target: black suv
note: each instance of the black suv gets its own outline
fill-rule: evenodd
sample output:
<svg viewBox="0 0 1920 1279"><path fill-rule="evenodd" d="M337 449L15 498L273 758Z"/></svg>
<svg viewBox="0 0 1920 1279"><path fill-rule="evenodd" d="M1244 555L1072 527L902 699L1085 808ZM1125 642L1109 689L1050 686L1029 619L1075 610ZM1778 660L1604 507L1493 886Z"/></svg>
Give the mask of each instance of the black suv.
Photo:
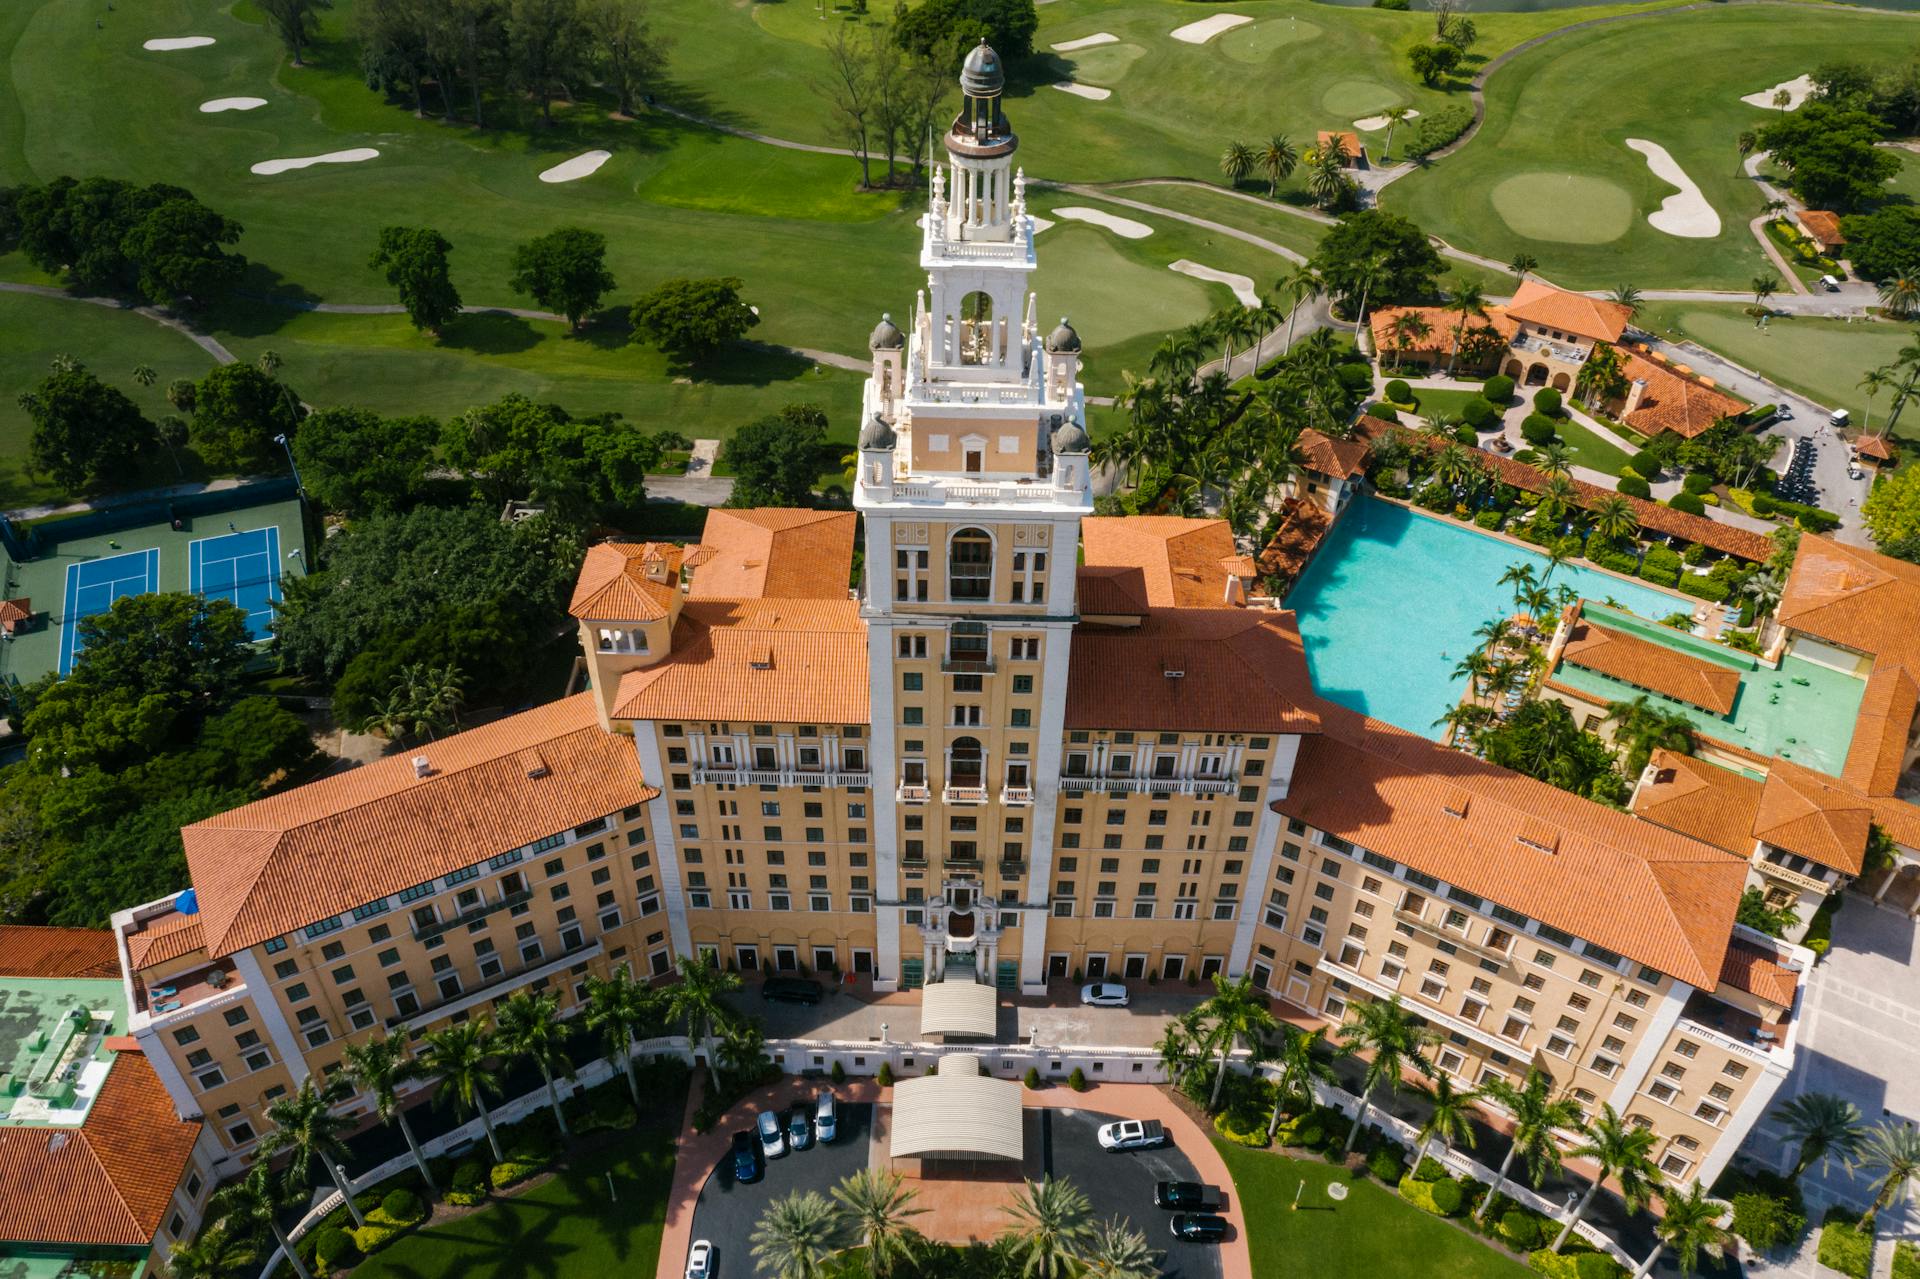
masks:
<svg viewBox="0 0 1920 1279"><path fill-rule="evenodd" d="M821 983L810 979L789 977L770 977L763 984L761 992L764 1000L813 1005L820 1003L824 993Z"/></svg>
<svg viewBox="0 0 1920 1279"><path fill-rule="evenodd" d="M1154 1200L1156 1206L1165 1209L1211 1213L1216 1212L1223 1206L1224 1196L1218 1187L1196 1182L1176 1182L1160 1181L1155 1185Z"/></svg>
<svg viewBox="0 0 1920 1279"><path fill-rule="evenodd" d="M734 1178L737 1183L749 1184L759 1180L760 1166L757 1144L753 1132L742 1130L733 1133L731 1151Z"/></svg>
<svg viewBox="0 0 1920 1279"><path fill-rule="evenodd" d="M1174 1214L1170 1222L1171 1233L1177 1239L1193 1242L1219 1242L1226 1237L1228 1223L1224 1217L1211 1214L1183 1214Z"/></svg>

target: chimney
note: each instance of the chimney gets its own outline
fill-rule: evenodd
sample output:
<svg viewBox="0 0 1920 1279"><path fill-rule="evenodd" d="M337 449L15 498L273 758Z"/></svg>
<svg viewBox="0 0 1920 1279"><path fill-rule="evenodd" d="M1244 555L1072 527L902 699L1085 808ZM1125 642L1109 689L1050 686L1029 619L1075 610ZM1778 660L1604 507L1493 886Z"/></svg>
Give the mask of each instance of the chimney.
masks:
<svg viewBox="0 0 1920 1279"><path fill-rule="evenodd" d="M428 758L424 755L415 755L411 762L417 779L423 779L431 775L432 770Z"/></svg>
<svg viewBox="0 0 1920 1279"><path fill-rule="evenodd" d="M1623 418L1634 411L1641 404L1647 389L1647 381L1643 379L1633 379L1618 415Z"/></svg>

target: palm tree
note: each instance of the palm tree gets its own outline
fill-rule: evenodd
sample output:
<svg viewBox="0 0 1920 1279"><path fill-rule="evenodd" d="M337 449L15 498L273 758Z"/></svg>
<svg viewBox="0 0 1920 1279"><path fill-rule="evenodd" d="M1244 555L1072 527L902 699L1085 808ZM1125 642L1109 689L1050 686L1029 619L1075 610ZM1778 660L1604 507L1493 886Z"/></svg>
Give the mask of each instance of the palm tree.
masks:
<svg viewBox="0 0 1920 1279"><path fill-rule="evenodd" d="M1756 307L1764 308L1768 300L1778 291L1778 283L1774 276L1764 274L1753 276L1750 282L1750 288L1755 300Z"/></svg>
<svg viewBox="0 0 1920 1279"><path fill-rule="evenodd" d="M1394 317L1389 327L1396 358L1394 371L1398 372L1404 363L1405 353L1417 343L1431 335L1431 326L1424 316L1415 311L1404 311Z"/></svg>
<svg viewBox="0 0 1920 1279"><path fill-rule="evenodd" d="M174 1242L170 1247L165 1267L167 1279L230 1279L255 1261L258 1250L245 1238L227 1229L225 1219L209 1224L194 1240Z"/></svg>
<svg viewBox="0 0 1920 1279"><path fill-rule="evenodd" d="M1368 259L1362 269L1362 289L1355 317L1353 333L1357 343L1361 326L1364 320L1369 295L1374 278L1389 262L1385 254L1376 254Z"/></svg>
<svg viewBox="0 0 1920 1279"><path fill-rule="evenodd" d="M1770 569L1762 569L1751 574L1741 586L1742 593L1754 601L1756 616L1762 616L1772 610L1779 602L1783 588L1780 577Z"/></svg>
<svg viewBox="0 0 1920 1279"><path fill-rule="evenodd" d="M1456 367L1461 342L1469 319L1485 317L1485 295L1479 284L1456 279L1450 282L1450 298L1445 309L1457 314L1459 318L1454 330L1447 374L1452 377Z"/></svg>
<svg viewBox="0 0 1920 1279"><path fill-rule="evenodd" d="M1610 1103L1603 1103L1601 1115L1586 1125L1585 1140L1569 1152L1574 1156L1594 1159L1598 1165L1597 1174L1550 1249L1558 1253L1606 1180L1613 1179L1619 1183L1621 1198L1630 1213L1647 1204L1660 1176L1651 1156L1659 1138L1650 1125L1624 1122Z"/></svg>
<svg viewBox="0 0 1920 1279"><path fill-rule="evenodd" d="M1391 153L1391 145L1395 130L1411 116L1411 108L1404 106L1395 106L1381 113L1387 121L1387 135L1382 147L1381 160L1387 159Z"/></svg>
<svg viewBox="0 0 1920 1279"><path fill-rule="evenodd" d="M1454 490L1463 487L1471 478L1477 464L1467 448L1455 442L1449 442L1436 454L1433 464L1433 477Z"/></svg>
<svg viewBox="0 0 1920 1279"><path fill-rule="evenodd" d="M1630 283L1624 283L1615 287L1610 294L1610 300L1627 308L1631 318L1636 315L1642 304L1642 295L1638 287Z"/></svg>
<svg viewBox="0 0 1920 1279"><path fill-rule="evenodd" d="M387 1036L345 1046L343 1058L346 1074L356 1088L370 1096L374 1104L374 1113L383 1125L397 1123L429 1190L437 1194L438 1188L398 1096L399 1085L421 1078L423 1074L419 1063L410 1053L404 1040Z"/></svg>
<svg viewBox="0 0 1920 1279"><path fill-rule="evenodd" d="M1156 1045L1161 1065L1168 1075L1171 1083L1176 1089L1186 1074L1197 1065L1204 1051L1204 1009L1196 1007L1166 1022L1160 1039Z"/></svg>
<svg viewBox="0 0 1920 1279"><path fill-rule="evenodd" d="M505 1156L495 1132L486 1096L499 1091L500 1083L492 1062L493 1046L491 1031L484 1020L469 1020L426 1033L420 1061L424 1070L440 1079L435 1104L453 1103L458 1113L478 1112L496 1162L505 1162Z"/></svg>
<svg viewBox="0 0 1920 1279"><path fill-rule="evenodd" d="M773 1200L762 1214L751 1236L757 1269L769 1271L780 1279L817 1279L822 1273L825 1260L835 1249L839 1231L839 1217L830 1201L817 1191L795 1191Z"/></svg>
<svg viewBox="0 0 1920 1279"><path fill-rule="evenodd" d="M301 1195L281 1179L266 1160L261 1160L253 1165L243 1178L229 1183L214 1195L209 1207L223 1227L241 1237L254 1234L263 1227L270 1231L299 1279L312 1279L310 1271L298 1255L279 1220L281 1212L299 1202Z"/></svg>
<svg viewBox="0 0 1920 1279"><path fill-rule="evenodd" d="M170 405L177 413L188 414L192 412L197 400L197 384L191 379L182 377L171 380L165 391L165 395Z"/></svg>
<svg viewBox="0 0 1920 1279"><path fill-rule="evenodd" d="M587 1003L584 1018L587 1027L602 1032L609 1051L626 1075L632 1097L637 1109L643 1105L634 1068L632 1050L634 1042L659 1024L661 1000L649 987L635 980L629 968L623 963L606 978L589 975L585 982Z"/></svg>
<svg viewBox="0 0 1920 1279"><path fill-rule="evenodd" d="M1213 1033L1212 1044L1217 1053L1216 1074L1208 1105L1209 1112L1218 1106L1230 1054L1241 1042L1252 1048L1278 1026L1265 996L1255 988L1251 976L1244 976L1232 983L1221 973L1213 975L1215 993L1204 1005Z"/></svg>
<svg viewBox="0 0 1920 1279"><path fill-rule="evenodd" d="M1624 771L1629 780L1639 776L1654 750L1661 749L1683 754L1692 754L1694 724L1685 714L1663 710L1651 703L1644 693L1628 701L1609 702L1605 719L1614 725L1613 738L1624 751Z"/></svg>
<svg viewBox="0 0 1920 1279"><path fill-rule="evenodd" d="M1291 353L1294 334L1299 311L1310 302L1324 296L1326 289L1325 282L1314 267L1310 264L1303 264L1279 284L1279 290L1290 299L1286 339L1283 349L1283 355Z"/></svg>
<svg viewBox="0 0 1920 1279"><path fill-rule="evenodd" d="M841 1217L866 1249L869 1269L882 1279L891 1273L897 1263L911 1261L923 1239L906 1219L929 1210L911 1206L917 1192L905 1187L899 1174L865 1167L851 1174L832 1189L832 1197L839 1202Z"/></svg>
<svg viewBox="0 0 1920 1279"><path fill-rule="evenodd" d="M1601 499L1591 511L1593 532L1610 543L1620 541L1633 536L1638 532L1639 522L1633 508L1626 498L1616 493Z"/></svg>
<svg viewBox="0 0 1920 1279"><path fill-rule="evenodd" d="M703 957L698 959L680 956L678 962L680 981L668 991L668 1013L671 1020L685 1023L689 1038L696 1042L706 1057L714 1091L719 1092L721 1085L716 1056L712 1042L717 1025L730 1015L722 997L741 988L743 983L737 974L725 972Z"/></svg>
<svg viewBox="0 0 1920 1279"><path fill-rule="evenodd" d="M1855 1156L1865 1133L1861 1113L1854 1104L1834 1094L1811 1092L1801 1094L1777 1108L1770 1117L1785 1130L1787 1139L1797 1143L1800 1148L1791 1174L1796 1181L1816 1161L1821 1162L1823 1173L1836 1155L1845 1163Z"/></svg>
<svg viewBox="0 0 1920 1279"><path fill-rule="evenodd" d="M1561 1163L1560 1148L1555 1135L1556 1129L1571 1128L1579 1122L1580 1109L1572 1097L1552 1098L1553 1078L1537 1067L1532 1067L1519 1087L1504 1079L1489 1080L1481 1091L1507 1111L1512 1120L1511 1144L1497 1171L1494 1183L1475 1211L1476 1220L1483 1218L1492 1201L1503 1191L1515 1156L1524 1156L1533 1186L1537 1189Z"/></svg>
<svg viewBox="0 0 1920 1279"><path fill-rule="evenodd" d="M1880 282L1877 287L1879 297L1883 306L1894 318L1905 319L1911 317L1916 309L1920 309L1920 277L1908 271L1901 271L1893 274Z"/></svg>
<svg viewBox="0 0 1920 1279"><path fill-rule="evenodd" d="M1509 264L1509 270L1513 272L1518 280L1523 282L1528 275L1538 271L1538 261L1534 256L1523 252L1516 254Z"/></svg>
<svg viewBox="0 0 1920 1279"><path fill-rule="evenodd" d="M1317 207L1325 208L1335 203L1346 189L1344 144L1336 138L1310 156L1310 166L1306 181L1307 188Z"/></svg>
<svg viewBox="0 0 1920 1279"><path fill-rule="evenodd" d="M1298 163L1299 155L1293 143L1282 134L1270 138L1256 156L1258 169L1269 180L1269 198L1277 198L1278 183L1291 175Z"/></svg>
<svg viewBox="0 0 1920 1279"><path fill-rule="evenodd" d="M571 1136L554 1079L556 1072L572 1078L573 1064L565 1049L567 1030L559 1015L557 996L551 993L537 995L522 988L497 1006L497 1034L501 1051L510 1057L533 1062L542 1075L552 1112L563 1138Z"/></svg>
<svg viewBox="0 0 1920 1279"><path fill-rule="evenodd" d="M1417 1134L1419 1145L1415 1160L1415 1167L1428 1153L1432 1143L1437 1140L1445 1151L1458 1142L1463 1142L1470 1149L1478 1143L1472 1121L1475 1111L1474 1105L1480 1094L1476 1089L1457 1090L1451 1077L1444 1073L1435 1074L1431 1083L1416 1083L1413 1090L1429 1105L1430 1113Z"/></svg>
<svg viewBox="0 0 1920 1279"><path fill-rule="evenodd" d="M1115 1216L1097 1224L1089 1241L1078 1250L1077 1259L1080 1265L1077 1279L1157 1279L1160 1273L1156 1254L1150 1247L1144 1234L1131 1228L1130 1222Z"/></svg>
<svg viewBox="0 0 1920 1279"><path fill-rule="evenodd" d="M1307 1032L1289 1023L1282 1026L1283 1042L1276 1060L1279 1072L1275 1080L1275 1097L1268 1130L1269 1142L1277 1130L1283 1108L1290 1102L1310 1107L1315 1100L1314 1083L1333 1084L1337 1078L1328 1058L1324 1027Z"/></svg>
<svg viewBox="0 0 1920 1279"><path fill-rule="evenodd" d="M1535 450L1534 466L1549 477L1563 477L1570 476L1573 464L1572 453L1566 445L1557 440Z"/></svg>
<svg viewBox="0 0 1920 1279"><path fill-rule="evenodd" d="M1497 584L1503 586L1510 585L1514 587L1514 598L1517 606L1520 600L1522 592L1533 588L1537 582L1537 573L1533 565L1527 562L1516 562L1508 566L1499 577Z"/></svg>
<svg viewBox="0 0 1920 1279"><path fill-rule="evenodd" d="M1753 153L1757 147L1758 141L1756 132L1752 130L1744 130L1737 135L1736 144L1740 164L1737 172L1743 171L1747 157Z"/></svg>
<svg viewBox="0 0 1920 1279"><path fill-rule="evenodd" d="M341 1166L349 1154L340 1136L355 1126L353 1121L334 1113L334 1108L352 1096L352 1087L346 1079L336 1076L321 1084L310 1074L293 1094L281 1096L267 1107L266 1118L273 1127L258 1145L259 1158L268 1159L282 1153L289 1154L288 1172L295 1182L312 1186L312 1163L321 1163L338 1189L356 1225L366 1225L364 1215L353 1201L353 1189Z"/></svg>
<svg viewBox="0 0 1920 1279"><path fill-rule="evenodd" d="M1237 187L1255 169L1256 155L1253 148L1240 141L1232 141L1224 150L1220 159L1220 167L1230 186Z"/></svg>
<svg viewBox="0 0 1920 1279"><path fill-rule="evenodd" d="M133 368L131 375L133 381L143 388L151 388L157 382L157 373L151 365L140 363Z"/></svg>
<svg viewBox="0 0 1920 1279"><path fill-rule="evenodd" d="M1856 385L1867 396L1867 411L1863 418L1862 435L1866 434L1870 425L1873 401L1879 393L1894 386L1896 382L1891 370L1884 368L1874 368L1866 371ZM1920 305L1920 294L1916 294L1916 303Z"/></svg>
<svg viewBox="0 0 1920 1279"><path fill-rule="evenodd" d="M722 1023L718 1055L724 1068L737 1077L752 1077L767 1064L764 1035L759 1019L736 1017Z"/></svg>
<svg viewBox="0 0 1920 1279"><path fill-rule="evenodd" d="M1920 1131L1896 1121L1884 1121L1867 1130L1860 1140L1856 1154L1848 1162L1849 1171L1867 1176L1877 1184L1872 1201L1858 1227L1871 1236L1879 1211L1907 1200L1920 1176Z"/></svg>
<svg viewBox="0 0 1920 1279"><path fill-rule="evenodd" d="M1384 1084L1392 1095L1398 1093L1404 1072L1409 1065L1430 1077L1434 1068L1422 1050L1435 1039L1432 1031L1421 1025L1404 1007L1398 994L1385 1001L1362 1001L1352 1006L1353 1019L1340 1028L1343 1046L1350 1052L1371 1054L1360 1088L1360 1104L1345 1147L1350 1153L1365 1123L1376 1088Z"/></svg>
<svg viewBox="0 0 1920 1279"><path fill-rule="evenodd" d="M1665 1213L1653 1229L1659 1243L1634 1273L1634 1279L1643 1279L1664 1250L1672 1248L1682 1276L1692 1276L1701 1251L1716 1259L1723 1258L1731 1233L1720 1224L1725 1208L1723 1204L1708 1197L1705 1187L1696 1180L1685 1195L1677 1195L1669 1189L1662 1192Z"/></svg>
<svg viewBox="0 0 1920 1279"><path fill-rule="evenodd" d="M1081 1247L1093 1237L1091 1206L1085 1195L1069 1182L1048 1176L1042 1182L1025 1181L1022 1189L1003 1210L1014 1221L1009 1230L1012 1250L1022 1259L1022 1274L1030 1279L1063 1279L1072 1274L1073 1263Z"/></svg>

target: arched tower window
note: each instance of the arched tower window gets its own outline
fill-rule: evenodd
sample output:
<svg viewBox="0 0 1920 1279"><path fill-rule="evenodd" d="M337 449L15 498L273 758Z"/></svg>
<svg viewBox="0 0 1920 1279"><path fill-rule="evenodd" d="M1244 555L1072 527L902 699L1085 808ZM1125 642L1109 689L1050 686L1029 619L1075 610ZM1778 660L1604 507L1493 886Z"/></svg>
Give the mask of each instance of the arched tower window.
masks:
<svg viewBox="0 0 1920 1279"><path fill-rule="evenodd" d="M984 601L990 599L993 568L993 543L989 534L980 528L964 528L954 535L949 546L949 598L956 601L965 600Z"/></svg>
<svg viewBox="0 0 1920 1279"><path fill-rule="evenodd" d="M950 748L948 785L955 788L968 787L979 787L983 785L984 754L982 746L978 739L968 736L956 738Z"/></svg>
<svg viewBox="0 0 1920 1279"><path fill-rule="evenodd" d="M961 341L961 363L968 365L979 365L993 362L993 343L994 311L992 299L985 291L975 291L962 298L961 309L962 328Z"/></svg>

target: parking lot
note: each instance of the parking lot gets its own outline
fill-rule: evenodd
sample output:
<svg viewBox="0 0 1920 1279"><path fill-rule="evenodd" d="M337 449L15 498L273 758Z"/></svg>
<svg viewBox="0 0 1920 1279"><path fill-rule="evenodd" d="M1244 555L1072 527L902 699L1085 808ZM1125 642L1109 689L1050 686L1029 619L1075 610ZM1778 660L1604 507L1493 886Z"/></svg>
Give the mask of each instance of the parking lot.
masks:
<svg viewBox="0 0 1920 1279"><path fill-rule="evenodd" d="M1168 1224L1172 1214L1153 1205L1153 1188L1156 1181L1200 1180L1192 1161L1172 1144L1155 1149L1116 1153L1102 1150L1095 1137L1096 1128L1114 1117L1080 1110L1049 1108L1038 1113L1049 1118L1048 1169L1053 1176L1071 1181L1090 1197L1096 1220L1119 1215L1145 1232L1150 1247L1165 1254L1161 1270L1170 1279L1219 1279L1222 1273L1219 1246L1178 1241L1170 1235ZM1223 1187L1231 1200L1233 1188Z"/></svg>
<svg viewBox="0 0 1920 1279"><path fill-rule="evenodd" d="M736 1183L730 1153L724 1155L701 1190L694 1213L692 1237L710 1240L715 1248L715 1275L745 1277L755 1273L748 1240L770 1201L798 1190L815 1190L825 1194L844 1177L868 1166L873 1107L865 1104L843 1104L839 1107L838 1136L832 1144L815 1143L805 1151L790 1151L783 1157L762 1161L762 1177L753 1184ZM792 1099L814 1096L813 1090L795 1088Z"/></svg>

